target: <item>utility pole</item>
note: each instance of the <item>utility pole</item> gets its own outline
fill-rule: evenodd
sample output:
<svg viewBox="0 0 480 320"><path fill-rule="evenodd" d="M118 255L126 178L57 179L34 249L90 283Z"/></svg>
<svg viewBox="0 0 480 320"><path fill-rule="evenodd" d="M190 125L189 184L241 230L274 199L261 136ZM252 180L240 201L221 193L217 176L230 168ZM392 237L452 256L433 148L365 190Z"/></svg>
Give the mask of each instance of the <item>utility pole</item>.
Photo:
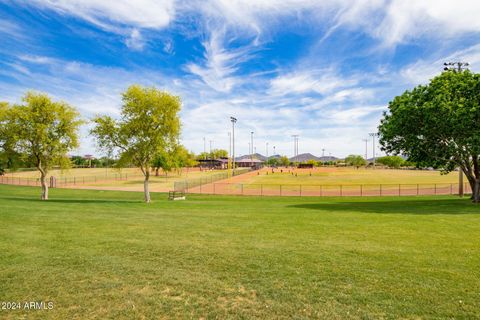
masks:
<svg viewBox="0 0 480 320"><path fill-rule="evenodd" d="M325 154L325 150L323 147L322 149L322 158L323 158Z"/></svg>
<svg viewBox="0 0 480 320"><path fill-rule="evenodd" d="M298 158L297 160L298 150L298 139L299 135L292 135L292 136L294 139L294 161L297 162Z"/></svg>
<svg viewBox="0 0 480 320"><path fill-rule="evenodd" d="M363 142L365 142L365 160L369 159L368 158L368 139L362 139Z"/></svg>
<svg viewBox="0 0 480 320"><path fill-rule="evenodd" d="M207 158L206 147L206 139L207 138L203 137L204 147L204 160L208 159Z"/></svg>
<svg viewBox="0 0 480 320"><path fill-rule="evenodd" d="M231 143L231 132L228 132L229 142L229 152L228 156L231 157L231 150L232 152L231 148L232 144Z"/></svg>
<svg viewBox="0 0 480 320"><path fill-rule="evenodd" d="M373 147L372 145L373 151L373 168L375 169L376 160L375 149L375 140L378 135L378 133L376 132L374 133L370 133L368 134L372 137L372 141Z"/></svg>
<svg viewBox="0 0 480 320"><path fill-rule="evenodd" d="M251 154L250 152L251 156L251 160L253 163L253 152L254 148L253 141L253 136L254 132L252 130L251 132Z"/></svg>
<svg viewBox="0 0 480 320"><path fill-rule="evenodd" d="M230 117L230 119L232 123L232 159L233 163L232 168L232 176L234 176L235 172L235 134L234 127L235 129L235 124L237 121L238 120L234 117Z"/></svg>
<svg viewBox="0 0 480 320"><path fill-rule="evenodd" d="M273 155L276 155L276 146L273 146Z"/></svg>
<svg viewBox="0 0 480 320"><path fill-rule="evenodd" d="M466 62L445 62L444 65L444 70L447 71L459 72L459 73L465 70L466 70L470 63ZM464 196L464 191L463 172L460 166L458 169L459 173L459 196L462 197Z"/></svg>

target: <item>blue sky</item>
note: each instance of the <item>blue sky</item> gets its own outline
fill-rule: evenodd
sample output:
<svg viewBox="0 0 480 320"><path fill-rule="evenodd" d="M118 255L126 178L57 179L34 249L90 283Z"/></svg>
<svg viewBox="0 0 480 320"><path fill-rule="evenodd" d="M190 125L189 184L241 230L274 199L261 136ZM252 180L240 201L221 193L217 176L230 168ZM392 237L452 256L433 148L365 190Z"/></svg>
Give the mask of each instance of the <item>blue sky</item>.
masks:
<svg viewBox="0 0 480 320"><path fill-rule="evenodd" d="M427 81L442 70L444 61L468 61L472 71L478 72L480 65L480 3L475 1L391 0L350 1L334 0L268 0L258 1L244 0L138 1L49 0L13 1L3 0L0 4L0 100L18 102L27 90L42 91L72 104L88 119L99 113L118 116L121 105L121 92L134 83L162 88L182 97L183 105L181 116L183 125L182 142L196 153L203 151L203 137L215 147L228 149L229 116L237 116L236 141L237 154L248 153L249 132L254 131L256 151L265 154L268 141L271 155L275 145L277 153L291 156L293 152L293 134L299 134L299 153L328 154L339 156L364 153L363 139L375 130L388 102L406 89ZM82 131L82 147L74 153L95 153L95 143L89 138L87 125ZM373 153L369 143L369 157Z"/></svg>

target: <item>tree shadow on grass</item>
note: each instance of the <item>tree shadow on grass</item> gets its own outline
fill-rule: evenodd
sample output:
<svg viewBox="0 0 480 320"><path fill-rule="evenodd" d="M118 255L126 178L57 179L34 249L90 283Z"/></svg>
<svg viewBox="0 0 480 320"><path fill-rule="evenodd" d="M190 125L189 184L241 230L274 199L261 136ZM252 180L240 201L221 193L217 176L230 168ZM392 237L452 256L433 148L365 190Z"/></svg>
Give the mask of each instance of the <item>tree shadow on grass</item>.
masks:
<svg viewBox="0 0 480 320"><path fill-rule="evenodd" d="M102 204L109 203L113 204L120 203L145 203L141 199L137 200L110 199L65 199L59 198L51 199L44 201L39 199L27 197L0 197L0 199L18 201L36 202L43 203L54 203L77 204L89 204L93 203L93 204L97 203L99 204L104 203Z"/></svg>
<svg viewBox="0 0 480 320"><path fill-rule="evenodd" d="M290 205L289 207L293 208L325 211L332 212L353 212L366 213L389 214L431 215L450 215L473 214L480 214L480 205L473 204L469 199L439 199L425 200L419 199L417 200L398 200L394 201L390 200L384 200L370 201L368 200L356 202L346 201L313 203Z"/></svg>

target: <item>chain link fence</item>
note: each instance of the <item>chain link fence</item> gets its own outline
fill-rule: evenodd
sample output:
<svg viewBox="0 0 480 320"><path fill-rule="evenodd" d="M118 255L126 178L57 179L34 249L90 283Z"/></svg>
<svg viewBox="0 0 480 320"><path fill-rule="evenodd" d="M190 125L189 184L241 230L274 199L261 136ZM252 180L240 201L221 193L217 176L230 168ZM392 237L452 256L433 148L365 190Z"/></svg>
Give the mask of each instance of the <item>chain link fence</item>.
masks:
<svg viewBox="0 0 480 320"><path fill-rule="evenodd" d="M430 195L451 195L458 194L459 184L450 183L424 184L368 184L346 185L286 185L260 184L209 183L183 189L186 193L195 194L241 195L260 196L314 196L318 197L327 196L405 196ZM464 193L471 193L470 185L465 182L464 189Z"/></svg>
<svg viewBox="0 0 480 320"><path fill-rule="evenodd" d="M183 180L174 182L174 191L188 192L189 189L193 189L197 187L201 187L203 185L211 184L217 181L223 180L232 177L230 170L218 173L203 177ZM234 171L234 177L251 171L253 170L250 168L239 168Z"/></svg>

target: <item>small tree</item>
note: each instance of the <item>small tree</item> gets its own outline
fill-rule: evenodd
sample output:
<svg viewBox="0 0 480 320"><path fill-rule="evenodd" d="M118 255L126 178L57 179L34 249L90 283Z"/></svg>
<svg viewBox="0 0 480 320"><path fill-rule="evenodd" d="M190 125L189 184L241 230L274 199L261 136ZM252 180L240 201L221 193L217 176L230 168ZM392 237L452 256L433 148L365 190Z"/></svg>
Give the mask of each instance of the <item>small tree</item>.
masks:
<svg viewBox="0 0 480 320"><path fill-rule="evenodd" d="M404 165L405 160L402 157L398 156L385 156L377 159L375 160L379 163L391 168L395 168L397 169Z"/></svg>
<svg viewBox="0 0 480 320"><path fill-rule="evenodd" d="M53 102L50 97L44 94L29 92L24 96L22 105L3 106L0 114L3 129L0 133L2 144L2 148L8 152L18 154L24 159L29 159L33 161L36 168L40 171L42 192L41 200L48 200L48 185L46 180L49 169L54 165L59 165L63 168L70 167L70 162L66 154L78 146L78 130L83 121L79 119L79 114L74 108L63 102Z"/></svg>
<svg viewBox="0 0 480 320"><path fill-rule="evenodd" d="M316 161L312 159L311 159L306 162L306 163L315 167L319 165L318 164L317 161Z"/></svg>
<svg viewBox="0 0 480 320"><path fill-rule="evenodd" d="M285 167L290 165L290 160L285 156L281 156L278 160L279 165L281 166L285 166Z"/></svg>
<svg viewBox="0 0 480 320"><path fill-rule="evenodd" d="M381 148L391 154L403 154L420 167L429 166L443 169L443 173L447 173L459 166L466 176L473 191L472 197L476 203L480 202L480 75L468 71L460 72L447 71L436 77L427 85L421 85L394 98L389 104L389 112L385 113L379 128Z"/></svg>
<svg viewBox="0 0 480 320"><path fill-rule="evenodd" d="M159 170L162 169L164 173L165 171L165 176L168 176L168 173L172 171L172 170L175 166L173 157L171 153L167 151L163 151L159 152L155 157L152 163L152 167L154 168L155 172L155 176L159 176Z"/></svg>
<svg viewBox="0 0 480 320"><path fill-rule="evenodd" d="M358 169L360 166L364 166L367 164L365 159L362 156L358 155L350 155L346 157L345 160L346 165L353 166L357 167Z"/></svg>
<svg viewBox="0 0 480 320"><path fill-rule="evenodd" d="M180 131L180 122L178 114L181 107L180 98L163 91L160 91L153 87L149 88L133 85L124 92L122 97L123 103L120 120L115 120L107 116L99 116L92 120L96 124L91 132L97 139L100 148L119 153L119 164L131 163L140 168L144 176L144 198L146 203L150 202L149 184L150 172L153 160L177 141Z"/></svg>
<svg viewBox="0 0 480 320"><path fill-rule="evenodd" d="M279 164L279 158L275 157L272 157L270 158L266 161L267 165L274 167L278 166Z"/></svg>

